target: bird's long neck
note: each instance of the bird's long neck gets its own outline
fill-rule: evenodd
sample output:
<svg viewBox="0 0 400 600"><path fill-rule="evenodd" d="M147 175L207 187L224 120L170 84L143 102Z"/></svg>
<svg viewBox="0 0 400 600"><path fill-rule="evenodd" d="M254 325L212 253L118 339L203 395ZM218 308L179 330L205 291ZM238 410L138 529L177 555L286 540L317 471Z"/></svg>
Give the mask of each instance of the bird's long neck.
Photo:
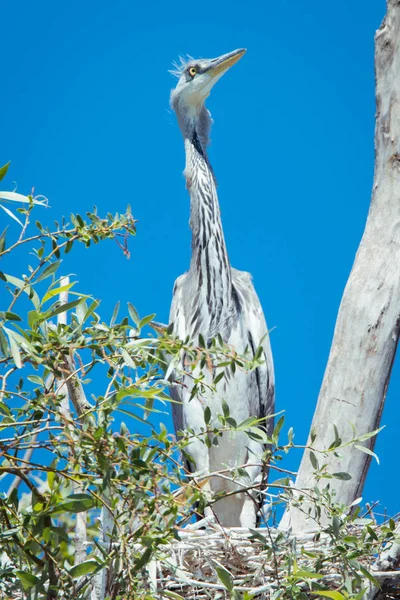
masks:
<svg viewBox="0 0 400 600"><path fill-rule="evenodd" d="M198 289L202 295L209 310L211 329L222 319L227 318L227 314L231 310L232 292L231 271L221 221L219 205L214 175L206 153L204 140L194 129L189 136L185 138L186 162L185 175L191 200L190 223L192 234L192 255L189 273L197 282Z"/></svg>

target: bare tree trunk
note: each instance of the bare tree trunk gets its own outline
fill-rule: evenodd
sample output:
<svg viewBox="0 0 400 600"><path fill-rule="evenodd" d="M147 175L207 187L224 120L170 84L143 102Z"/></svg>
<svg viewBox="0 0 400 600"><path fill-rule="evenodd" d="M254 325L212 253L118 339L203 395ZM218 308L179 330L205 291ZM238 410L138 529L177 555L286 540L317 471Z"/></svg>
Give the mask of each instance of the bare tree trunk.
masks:
<svg viewBox="0 0 400 600"><path fill-rule="evenodd" d="M314 445L318 449L328 448L334 438L333 423L337 426L342 441L353 438L352 424L359 435L376 429L379 425L399 336L400 315L400 0L388 0L386 16L375 38L376 100L377 107L375 137L375 171L371 204L366 226L340 306L331 349L312 425L316 438ZM330 455L327 466L330 472L347 472L353 477L350 481L332 480L338 502L349 504L361 494L371 457L351 447L341 450L341 458ZM281 528L292 526L293 531L305 531L315 528L315 522L293 507L283 517ZM315 484L309 453L307 450L303 455L295 487L303 489L312 488ZM365 444L372 448L374 442L370 440Z"/></svg>
<svg viewBox="0 0 400 600"><path fill-rule="evenodd" d="M75 537L74 535L75 549L75 564L79 564L85 561L86 557L86 549L87 531L86 524L87 512L76 513ZM73 422L73 421L70 409L70 399L67 386L63 378L59 383L57 393L63 393L65 394L61 402L60 409L60 413L65 421L66 428ZM69 294L68 289L61 292L59 296L61 304L66 305L68 301ZM67 324L67 312L58 314L57 323L65 325ZM64 287L69 285L70 281L69 276L61 278L60 287ZM73 489L74 493L82 492L79 484L73 482Z"/></svg>

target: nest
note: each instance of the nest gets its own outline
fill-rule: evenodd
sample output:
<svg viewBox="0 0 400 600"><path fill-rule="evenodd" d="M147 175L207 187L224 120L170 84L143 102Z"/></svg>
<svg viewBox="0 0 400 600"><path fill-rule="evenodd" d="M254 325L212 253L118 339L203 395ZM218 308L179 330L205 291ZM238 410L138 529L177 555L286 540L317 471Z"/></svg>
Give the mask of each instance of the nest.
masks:
<svg viewBox="0 0 400 600"><path fill-rule="evenodd" d="M332 538L326 535L305 534L298 536L285 535L275 529L256 529L232 528L218 531L203 530L179 532L180 539L170 544L164 555L151 565L148 572L153 582L153 591L162 595L157 597L182 597L186 599L223 599L232 597L230 591L233 587L239 593L249 592L251 598L268 599L283 586L287 586L288 576L301 572L306 581L300 584L306 593L322 587L337 590L343 582L343 565L340 561L328 560L318 570L318 578L304 576L305 571L312 573L317 556L328 556ZM370 589L369 598L400 598L400 571L380 572L374 569L373 565L378 557L358 558L359 563L383 585L378 595ZM356 535L358 531L352 531L351 535Z"/></svg>

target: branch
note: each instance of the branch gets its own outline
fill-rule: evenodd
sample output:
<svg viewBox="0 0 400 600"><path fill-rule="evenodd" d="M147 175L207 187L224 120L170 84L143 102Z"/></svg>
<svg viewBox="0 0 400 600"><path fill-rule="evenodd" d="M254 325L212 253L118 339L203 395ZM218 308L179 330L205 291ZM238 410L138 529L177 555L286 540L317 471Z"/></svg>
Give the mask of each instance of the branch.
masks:
<svg viewBox="0 0 400 600"><path fill-rule="evenodd" d="M388 0L386 17L375 37L376 95L377 110L375 136L375 170L371 205L365 229L348 282L344 292L337 319L333 341L311 429L316 435L314 447L327 448L334 439L333 423L337 426L341 439L353 438L353 426L358 435L377 429L380 421L398 341L400 324L400 175L400 23L400 5L397 0ZM332 473L342 471L350 473L350 481L335 481L336 502L349 505L361 494L372 456L352 448L345 448L338 454L331 453L327 461L327 470ZM293 508L288 508L280 527L287 529L290 525L293 531L304 531L311 526L308 516ZM307 449L302 459L295 487L312 490L316 482ZM375 441L370 440L364 444L371 450Z"/></svg>
<svg viewBox="0 0 400 600"><path fill-rule="evenodd" d="M375 565L376 571L372 571L373 576L380 581L381 587L390 584L400 584L400 571L396 571L400 565L400 542L394 541L379 557ZM375 600L380 596L381 588L378 588L371 583L369 583L363 600ZM400 524L399 522L394 532L395 537L400 536Z"/></svg>
<svg viewBox="0 0 400 600"><path fill-rule="evenodd" d="M66 403L63 402L62 408L64 416L69 417L68 421L71 422L69 405L69 401L71 401L75 409L79 419L83 417L85 413L92 408L87 399L81 383L77 375L78 370L76 370L72 356L65 359L64 367L67 375L63 382L67 389L67 393L65 397ZM85 548L86 540L86 512L76 514L75 543L75 564L81 564L86 558L86 552ZM101 514L102 534L102 542L110 542L113 525L113 520L112 515L108 507L110 504L110 498L103 494L103 506ZM102 569L94 581L91 590L91 600L101 600L105 597L108 571L107 569ZM60 299L62 303L67 303L68 299L68 291L60 293ZM70 278L64 278L61 282L61 287L68 285ZM80 485L74 484L75 493L80 491ZM62 313L63 317L63 323L66 323L66 313Z"/></svg>
<svg viewBox="0 0 400 600"><path fill-rule="evenodd" d="M395 568L399 568L400 564L400 543L395 541L382 553L376 564L377 569L383 571L387 571L391 570ZM396 537L400 537L400 522L395 529L394 534Z"/></svg>
<svg viewBox="0 0 400 600"><path fill-rule="evenodd" d="M37 438L42 429L41 426L34 431L30 441L30 445L25 452L23 460L29 463L34 451ZM60 411L63 416L68 417L71 421L71 417L69 409L69 403L68 396L65 396L62 401ZM18 488L22 480L20 476L16 476L9 487L7 494L9 496L13 490ZM65 311L64 313L59 313L57 317L57 324L66 324L67 320L67 315ZM64 291L59 294L59 297L61 305L67 304L68 300L68 291ZM64 277L60 283L60 287L67 286L69 283L69 277ZM52 376L50 375L47 380L46 387L50 389ZM27 225L29 221L28 219L29 215L26 216L26 224ZM22 238L22 234L21 232L20 241Z"/></svg>

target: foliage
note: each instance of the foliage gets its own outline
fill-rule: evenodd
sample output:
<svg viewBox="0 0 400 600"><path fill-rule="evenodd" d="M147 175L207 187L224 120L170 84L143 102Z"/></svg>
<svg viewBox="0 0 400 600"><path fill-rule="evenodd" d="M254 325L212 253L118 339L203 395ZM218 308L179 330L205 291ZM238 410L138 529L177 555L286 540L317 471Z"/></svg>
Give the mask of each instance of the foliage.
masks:
<svg viewBox="0 0 400 600"><path fill-rule="evenodd" d="M62 275L63 257L78 244L89 246L113 239L129 257L128 240L137 230L129 206L125 213L99 217L95 209L84 217L74 214L51 227L31 223L32 214L46 205L45 199L6 192L0 197L23 204L14 215L21 229L16 239L7 246L6 231L0 236L0 259L27 248L33 257L25 275L0 271L0 428L2 435L0 445L0 593L2 598L48 599L55 598L156 598L150 570L153 559L165 557L168 544L179 538L179 530L211 501L203 492L204 478L190 476L180 462L179 453L184 454L195 432L186 431L178 441L162 424L155 426L154 417L164 415L170 401L166 385L179 385L179 358L184 352L193 380L193 395L215 388L228 369L255 369L261 362L260 354L239 356L219 339L205 343L200 335L197 346L172 338L168 329L154 325L154 333L148 331L154 315L141 318L131 303L127 308L127 314L120 318L118 302L109 322L99 315L99 300L78 290L76 281ZM371 520L359 521L359 511L337 506L329 484L330 477L345 478L345 473L328 474L313 452L311 461L322 485L306 494L294 491L289 475L278 463L294 445L292 430L286 443L279 442L284 417L278 419L272 437L268 439L262 424L253 418L236 424L225 405L223 413L215 418L205 408L204 427L200 436L206 445L217 442L224 431L241 430L267 444L265 463L286 477L269 485L264 494L272 511L277 504L290 501L302 507L306 495L307 509L317 522L325 509L331 516L331 525L324 531L331 539L328 555L309 556L313 571L297 570L292 549L285 551L284 581L276 597L303 598L307 590L317 590L321 597L330 591L317 575L327 562L340 560L341 586L333 600L358 596L366 573L361 558L374 555L384 542L393 538L394 523L376 530ZM215 572L232 597L242 597L234 588L231 574L220 565ZM329 452L339 452L343 444L337 431ZM355 436L351 442L363 452L365 436ZM363 526L360 536L347 533L355 523ZM229 474L233 477L243 477L245 464ZM275 538L271 559L285 536ZM214 372L212 383L203 373ZM0 169L0 180L7 170L7 166ZM250 482L246 493L256 486ZM141 434L134 425L141 423Z"/></svg>

